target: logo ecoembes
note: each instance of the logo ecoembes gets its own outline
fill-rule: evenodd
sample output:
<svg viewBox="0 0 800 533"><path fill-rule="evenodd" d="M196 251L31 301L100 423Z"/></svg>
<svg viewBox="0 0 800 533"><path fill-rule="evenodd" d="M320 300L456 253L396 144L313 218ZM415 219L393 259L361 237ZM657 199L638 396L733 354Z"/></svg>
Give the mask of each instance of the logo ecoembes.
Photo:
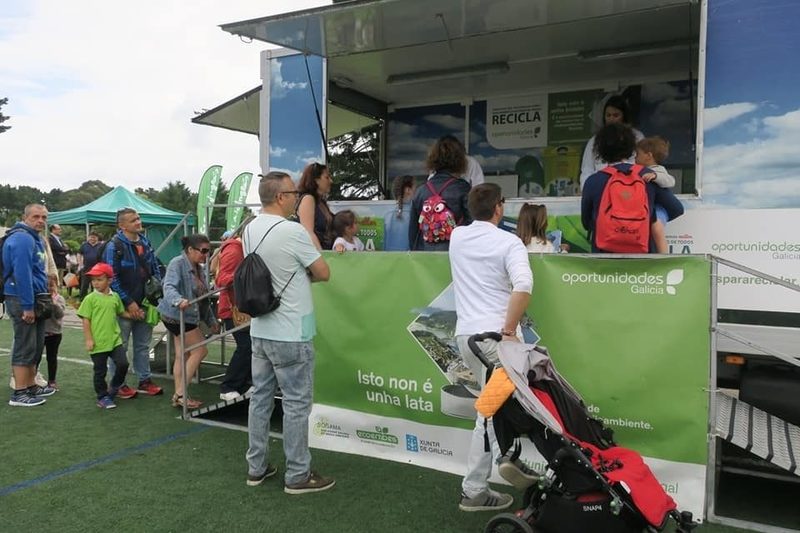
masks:
<svg viewBox="0 0 800 533"><path fill-rule="evenodd" d="M684 281L684 269L672 269L666 275L658 274L651 274L647 272L636 274L625 272L617 272L605 274L601 273L571 273L567 272L562 275L562 282L572 285L581 284L624 285L629 286L630 292L634 294L659 295L677 295L677 286Z"/></svg>
<svg viewBox="0 0 800 533"><path fill-rule="evenodd" d="M394 435L389 433L389 428L386 427L376 426L373 431L369 430L359 429L356 430L356 434L360 440L385 446L395 446L399 443L399 439Z"/></svg>

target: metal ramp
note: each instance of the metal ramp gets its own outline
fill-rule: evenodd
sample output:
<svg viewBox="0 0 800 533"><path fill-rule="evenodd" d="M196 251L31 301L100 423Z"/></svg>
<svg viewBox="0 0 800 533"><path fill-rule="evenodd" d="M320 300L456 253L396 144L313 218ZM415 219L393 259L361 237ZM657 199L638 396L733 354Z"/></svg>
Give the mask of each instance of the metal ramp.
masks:
<svg viewBox="0 0 800 533"><path fill-rule="evenodd" d="M800 477L800 427L795 426L723 392L716 392L717 412L715 427L717 436L793 474Z"/></svg>
<svg viewBox="0 0 800 533"><path fill-rule="evenodd" d="M221 401L217 403L202 406L201 408L193 410L187 410L188 420L209 425L247 431L248 411L250 398L252 393L246 392L245 394L233 400L227 401Z"/></svg>

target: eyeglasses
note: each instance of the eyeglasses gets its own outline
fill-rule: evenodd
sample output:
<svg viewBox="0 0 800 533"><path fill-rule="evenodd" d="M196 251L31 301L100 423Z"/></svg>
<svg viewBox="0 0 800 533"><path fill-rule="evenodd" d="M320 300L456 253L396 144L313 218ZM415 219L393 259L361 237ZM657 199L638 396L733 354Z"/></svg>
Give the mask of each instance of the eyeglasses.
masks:
<svg viewBox="0 0 800 533"><path fill-rule="evenodd" d="M200 248L192 247L196 250L202 254L207 254L210 252L210 248Z"/></svg>
<svg viewBox="0 0 800 533"><path fill-rule="evenodd" d="M506 203L504 202L507 200L503 197L502 196L498 203L498 205Z"/></svg>
<svg viewBox="0 0 800 533"><path fill-rule="evenodd" d="M297 190L291 190L287 191L281 191L280 194L299 194L299 191Z"/></svg>

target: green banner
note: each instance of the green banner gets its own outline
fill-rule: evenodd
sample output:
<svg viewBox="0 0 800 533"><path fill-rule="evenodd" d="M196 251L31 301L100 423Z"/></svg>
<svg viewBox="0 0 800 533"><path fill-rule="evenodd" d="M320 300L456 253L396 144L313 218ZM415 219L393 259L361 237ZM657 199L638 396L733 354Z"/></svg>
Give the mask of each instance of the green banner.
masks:
<svg viewBox="0 0 800 533"><path fill-rule="evenodd" d="M243 172L234 179L231 185L228 197L228 202L226 208L226 231L233 231L241 222L245 207L244 208L251 183L253 174L250 172Z"/></svg>
<svg viewBox="0 0 800 533"><path fill-rule="evenodd" d="M700 256L654 259L597 259L567 256L533 258L535 288L530 311L543 343L549 348L557 368L582 395L595 415L601 417L614 430L619 441L647 456L683 462L706 464L707 403L710 339L710 263Z"/></svg>
<svg viewBox="0 0 800 533"><path fill-rule="evenodd" d="M209 209L207 214L207 206L214 204L221 179L222 166L218 165L213 165L206 170L202 177L198 188L197 211L198 224L197 229L198 233L207 234L209 221L213 208Z"/></svg>
<svg viewBox="0 0 800 533"><path fill-rule="evenodd" d="M528 313L561 374L577 389L594 415L603 419L615 432L618 444L640 451L671 495L692 511L702 513L707 445L707 397L710 339L710 263L702 256L645 259L603 258L556 254L531 256L535 283ZM313 285L317 320L315 388L312 445L328 449L380 457L458 473L463 472L471 429L474 425L474 399L462 393L475 378L461 365L453 337L456 318L448 255L439 253L324 254L331 267L331 282ZM541 467L540 457L530 463Z"/></svg>

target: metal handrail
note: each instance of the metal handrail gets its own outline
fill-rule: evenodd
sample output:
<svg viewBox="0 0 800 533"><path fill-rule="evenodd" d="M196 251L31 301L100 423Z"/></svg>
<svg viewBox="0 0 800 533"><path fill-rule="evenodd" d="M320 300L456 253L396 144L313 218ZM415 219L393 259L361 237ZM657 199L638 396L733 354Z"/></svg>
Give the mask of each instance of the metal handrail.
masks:
<svg viewBox="0 0 800 533"><path fill-rule="evenodd" d="M185 230L185 224L187 220L191 213L186 213L182 218L176 225L168 235L161 243L155 251L155 255L158 255L166 245L172 238L182 225Z"/></svg>
<svg viewBox="0 0 800 533"><path fill-rule="evenodd" d="M795 291L800 292L800 285L795 284L787 281L740 264L720 257L715 255L711 255L711 258L719 263L734 269L751 275L758 278L764 279L773 283Z"/></svg>
<svg viewBox="0 0 800 533"><path fill-rule="evenodd" d="M736 334L724 328L720 328L718 324L716 327L712 327L712 331L720 335L760 351L767 355L769 355L779 359L792 365L800 367L800 358L782 352L777 350L760 345L749 340L745 337Z"/></svg>
<svg viewBox="0 0 800 533"><path fill-rule="evenodd" d="M183 397L182 413L181 417L185 420L188 419L188 410L187 406L188 392L187 361L186 354L197 348L211 343L223 338L229 334L242 330L250 326L249 323L239 325L231 329L227 329L222 333L215 334L207 338L200 342L187 347L185 345L185 309L179 309L179 318L180 330L179 345L182 356L182 368L183 384L181 393ZM224 287L218 287L194 299L189 301L189 305L193 305L199 302L223 291L229 288L229 285Z"/></svg>

